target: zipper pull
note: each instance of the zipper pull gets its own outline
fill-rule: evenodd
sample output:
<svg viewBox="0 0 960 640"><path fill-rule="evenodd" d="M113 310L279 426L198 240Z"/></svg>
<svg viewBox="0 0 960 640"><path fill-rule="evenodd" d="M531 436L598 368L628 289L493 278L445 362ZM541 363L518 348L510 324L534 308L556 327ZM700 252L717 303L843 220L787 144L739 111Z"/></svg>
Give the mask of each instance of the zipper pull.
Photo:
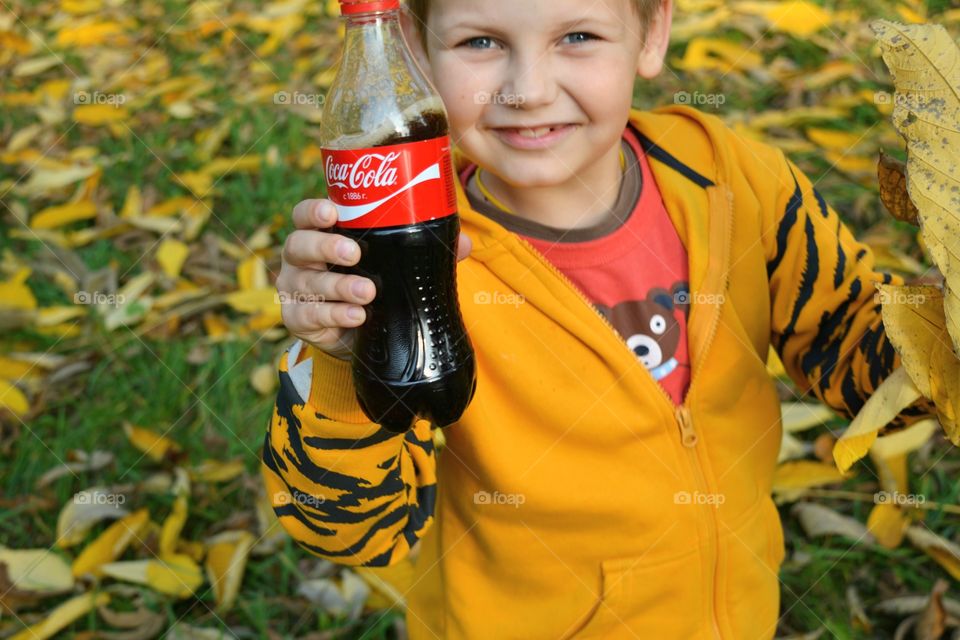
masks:
<svg viewBox="0 0 960 640"><path fill-rule="evenodd" d="M698 438L691 419L688 408L684 406L679 406L675 408L675 413L680 431L682 444L686 447L691 448L697 444Z"/></svg>

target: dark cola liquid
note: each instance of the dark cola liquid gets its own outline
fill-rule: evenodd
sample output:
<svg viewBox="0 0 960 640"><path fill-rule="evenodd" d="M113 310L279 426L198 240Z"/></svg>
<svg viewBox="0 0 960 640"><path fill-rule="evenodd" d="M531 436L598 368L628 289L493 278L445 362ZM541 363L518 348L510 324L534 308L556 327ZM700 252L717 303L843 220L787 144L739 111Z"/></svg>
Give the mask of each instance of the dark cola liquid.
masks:
<svg viewBox="0 0 960 640"><path fill-rule="evenodd" d="M357 274L371 279L376 287L376 298L366 306L366 321L357 329L353 353L353 376L358 400L367 417L390 431L405 432L421 417L440 427L449 426L459 419L471 401L477 385L474 353L461 316L456 287L456 255L460 227L459 216L455 214L416 225L366 229L337 228L336 232L355 239L361 248L361 262L351 267L331 265L331 271ZM384 146L430 139L448 135L447 119L442 113L426 112L375 146Z"/></svg>

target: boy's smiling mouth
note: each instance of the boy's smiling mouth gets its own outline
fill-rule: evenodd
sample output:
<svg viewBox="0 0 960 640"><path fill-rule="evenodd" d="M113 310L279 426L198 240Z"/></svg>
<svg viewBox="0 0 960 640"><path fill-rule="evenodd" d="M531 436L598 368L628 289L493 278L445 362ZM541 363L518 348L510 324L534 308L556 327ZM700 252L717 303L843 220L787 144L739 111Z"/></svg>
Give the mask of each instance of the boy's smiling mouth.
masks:
<svg viewBox="0 0 960 640"><path fill-rule="evenodd" d="M575 129L578 125L571 123L540 124L532 127L492 127L491 130L495 132L500 140L509 146L521 149L538 149L550 146L560 141Z"/></svg>

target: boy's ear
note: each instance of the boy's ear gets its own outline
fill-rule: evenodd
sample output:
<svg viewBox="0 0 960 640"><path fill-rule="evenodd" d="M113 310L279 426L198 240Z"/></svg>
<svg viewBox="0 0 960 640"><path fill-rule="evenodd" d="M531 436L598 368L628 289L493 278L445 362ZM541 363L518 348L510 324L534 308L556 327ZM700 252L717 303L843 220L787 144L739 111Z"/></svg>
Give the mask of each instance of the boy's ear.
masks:
<svg viewBox="0 0 960 640"><path fill-rule="evenodd" d="M413 16L404 4L400 14L400 21L404 37L417 62L425 73L432 79L432 70L431 70L428 56L423 46L416 23L417 18Z"/></svg>
<svg viewBox="0 0 960 640"><path fill-rule="evenodd" d="M646 79L653 79L662 71L663 63L669 43L669 39L672 22L672 14L673 0L662 0L651 24L647 26L644 47L641 51L638 59L637 74Z"/></svg>

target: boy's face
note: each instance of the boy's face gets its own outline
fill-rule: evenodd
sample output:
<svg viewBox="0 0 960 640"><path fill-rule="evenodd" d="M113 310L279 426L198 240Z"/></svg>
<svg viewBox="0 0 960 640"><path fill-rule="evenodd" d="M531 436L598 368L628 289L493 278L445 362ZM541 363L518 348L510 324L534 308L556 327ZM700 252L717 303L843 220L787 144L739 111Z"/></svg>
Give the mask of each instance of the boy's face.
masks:
<svg viewBox="0 0 960 640"><path fill-rule="evenodd" d="M427 49L424 53L408 16L404 16L407 39L443 99L449 115L452 138L466 156L513 187L548 187L580 179L603 157L615 153L629 114L635 77L653 78L660 72L669 37L672 3L665 0L655 23L642 26L629 0L483 0L432 0L427 26Z"/></svg>

